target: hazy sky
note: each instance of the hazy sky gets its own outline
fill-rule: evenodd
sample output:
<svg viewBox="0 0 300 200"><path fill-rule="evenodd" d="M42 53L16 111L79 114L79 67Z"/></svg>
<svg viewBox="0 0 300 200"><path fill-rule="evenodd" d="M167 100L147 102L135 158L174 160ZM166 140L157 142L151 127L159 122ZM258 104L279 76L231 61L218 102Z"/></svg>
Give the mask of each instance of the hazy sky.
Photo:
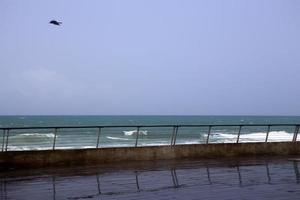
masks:
<svg viewBox="0 0 300 200"><path fill-rule="evenodd" d="M294 0L125 0L54 1L0 0L0 114L123 114L145 114L228 115L300 115L300 1ZM63 22L62 26L56 26L48 23L52 18Z"/></svg>

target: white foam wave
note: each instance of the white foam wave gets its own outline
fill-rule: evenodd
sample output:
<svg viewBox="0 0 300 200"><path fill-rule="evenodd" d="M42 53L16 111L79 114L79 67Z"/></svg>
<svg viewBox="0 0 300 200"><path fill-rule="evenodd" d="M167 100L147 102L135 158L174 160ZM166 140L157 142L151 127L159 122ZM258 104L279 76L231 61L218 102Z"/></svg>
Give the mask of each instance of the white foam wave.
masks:
<svg viewBox="0 0 300 200"><path fill-rule="evenodd" d="M273 131L269 132L268 140L269 142L284 141L291 141L293 136L293 133L289 133L285 131ZM263 141L266 139L266 132L255 132L257 133L241 134L240 137L240 141L243 142ZM221 143L222 142L232 142L232 141L237 139L237 134L216 133L212 133L212 138L219 139Z"/></svg>
<svg viewBox="0 0 300 200"><path fill-rule="evenodd" d="M190 140L192 141L187 141L180 143L182 142L178 142L178 144L198 144L201 142L198 140Z"/></svg>
<svg viewBox="0 0 300 200"><path fill-rule="evenodd" d="M167 142L163 143L139 143L140 146L164 146L169 145L169 143L165 143Z"/></svg>
<svg viewBox="0 0 300 200"><path fill-rule="evenodd" d="M135 135L137 134L137 130L132 130L134 131L123 131L124 135L128 136ZM138 134L141 135L147 135L148 130L147 132L146 130L144 131L139 131Z"/></svg>
<svg viewBox="0 0 300 200"><path fill-rule="evenodd" d="M84 149L95 148L95 145L91 146L80 146L66 147L57 147L54 149Z"/></svg>
<svg viewBox="0 0 300 200"><path fill-rule="evenodd" d="M22 133L24 134L20 134L9 137L12 138L30 138L28 137L35 138L54 138L54 134L52 133Z"/></svg>
<svg viewBox="0 0 300 200"><path fill-rule="evenodd" d="M9 146L8 149L8 151L22 151L39 150L52 150L52 146L50 147L42 147L26 146ZM72 147L68 147L64 146L66 147L57 147L54 149L82 149L95 148L95 146L88 146Z"/></svg>
<svg viewBox="0 0 300 200"><path fill-rule="evenodd" d="M20 146L9 146L8 149L8 151L21 151L36 150L48 150L53 148L50 147L36 147Z"/></svg>
<svg viewBox="0 0 300 200"><path fill-rule="evenodd" d="M107 136L106 138L114 140L124 140L128 141L130 139L124 138L115 137Z"/></svg>

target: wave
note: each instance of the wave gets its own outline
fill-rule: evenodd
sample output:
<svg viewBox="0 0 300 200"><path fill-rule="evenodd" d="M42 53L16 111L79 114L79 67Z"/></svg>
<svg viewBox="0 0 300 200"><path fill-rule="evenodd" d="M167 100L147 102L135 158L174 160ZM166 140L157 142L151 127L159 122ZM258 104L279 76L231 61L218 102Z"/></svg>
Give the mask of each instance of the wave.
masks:
<svg viewBox="0 0 300 200"><path fill-rule="evenodd" d="M50 147L43 147L27 146L9 146L8 149L10 151L20 151L37 150L52 150L52 146ZM66 146L62 147L55 147L56 151L58 149L64 149L62 150L71 149L79 149L79 147L69 147ZM95 146L80 146L80 149L84 149L95 148Z"/></svg>
<svg viewBox="0 0 300 200"><path fill-rule="evenodd" d="M124 140L128 141L130 139L124 138L115 137L107 136L106 138L114 140Z"/></svg>
<svg viewBox="0 0 300 200"><path fill-rule="evenodd" d="M167 143L139 143L139 145L144 146L169 146L169 144Z"/></svg>
<svg viewBox="0 0 300 200"><path fill-rule="evenodd" d="M269 142L284 141L291 141L293 137L293 133L289 133L285 131L273 131L269 132L268 140ZM266 132L258 132L254 133L242 134L240 136L240 141L243 142L263 141L266 139ZM217 139L217 143L219 139L221 141L219 142L224 142L225 139L228 142L232 142L232 141L237 139L237 134L219 133L212 133L212 137L211 138Z"/></svg>
<svg viewBox="0 0 300 200"><path fill-rule="evenodd" d="M13 135L15 136L10 136L10 138L12 138L13 140L13 138L17 139L22 138L54 138L54 133L22 133L24 134Z"/></svg>
<svg viewBox="0 0 300 200"><path fill-rule="evenodd" d="M48 150L53 148L50 147L40 147L24 146L9 146L8 149L10 151L21 151L36 150Z"/></svg>
<svg viewBox="0 0 300 200"><path fill-rule="evenodd" d="M134 131L123 131L124 135L128 136L135 135L137 134L137 130L132 130ZM144 130L146 131L139 131L138 134L141 135L147 135L148 131Z"/></svg>

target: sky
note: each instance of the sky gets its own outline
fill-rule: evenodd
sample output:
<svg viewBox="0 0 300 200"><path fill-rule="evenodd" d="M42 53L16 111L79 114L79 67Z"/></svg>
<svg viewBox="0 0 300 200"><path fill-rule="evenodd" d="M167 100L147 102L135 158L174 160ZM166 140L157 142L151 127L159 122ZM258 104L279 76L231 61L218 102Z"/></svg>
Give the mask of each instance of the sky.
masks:
<svg viewBox="0 0 300 200"><path fill-rule="evenodd" d="M300 1L296 0L114 0L43 0L0 0L0 115L178 115L300 115ZM48 23L52 19L63 22L60 27Z"/></svg>

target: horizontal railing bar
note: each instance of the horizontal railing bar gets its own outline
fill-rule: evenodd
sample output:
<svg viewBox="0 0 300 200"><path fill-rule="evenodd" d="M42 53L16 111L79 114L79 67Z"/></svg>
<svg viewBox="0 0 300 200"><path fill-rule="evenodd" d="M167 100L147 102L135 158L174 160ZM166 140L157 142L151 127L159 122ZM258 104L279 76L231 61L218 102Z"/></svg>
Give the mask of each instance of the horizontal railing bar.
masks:
<svg viewBox="0 0 300 200"><path fill-rule="evenodd" d="M258 126L269 126L267 125L274 126L296 126L299 124L203 124L199 125L177 125L180 127L206 127L210 126L215 127L228 127L233 126L231 127L238 126L251 126L249 127Z"/></svg>
<svg viewBox="0 0 300 200"><path fill-rule="evenodd" d="M181 125L177 125L171 124L173 125L113 125L93 126L54 126L34 127L0 127L0 130L16 130L35 129L78 129L97 128L138 128L136 127L143 128L155 128L155 127L159 128L163 128L163 127L167 128L171 128L175 126L178 127L210 127L208 126L215 127L226 127L243 126L247 127L264 126L300 126L300 124L201 124Z"/></svg>

